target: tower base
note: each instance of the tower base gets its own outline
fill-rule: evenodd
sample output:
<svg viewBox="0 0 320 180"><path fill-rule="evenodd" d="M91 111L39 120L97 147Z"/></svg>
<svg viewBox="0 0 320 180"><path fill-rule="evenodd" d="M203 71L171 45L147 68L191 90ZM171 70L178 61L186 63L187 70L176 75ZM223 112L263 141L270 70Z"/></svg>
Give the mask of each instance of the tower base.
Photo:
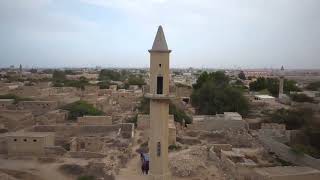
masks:
<svg viewBox="0 0 320 180"><path fill-rule="evenodd" d="M168 171L168 173L162 174L151 174L150 172L148 179L149 180L171 180L171 175Z"/></svg>

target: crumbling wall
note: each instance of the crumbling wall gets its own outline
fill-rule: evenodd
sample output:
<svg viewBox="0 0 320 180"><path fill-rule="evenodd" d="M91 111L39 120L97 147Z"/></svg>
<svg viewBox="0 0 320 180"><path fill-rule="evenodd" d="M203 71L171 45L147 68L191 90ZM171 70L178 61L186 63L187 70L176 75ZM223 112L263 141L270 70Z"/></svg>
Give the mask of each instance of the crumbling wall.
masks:
<svg viewBox="0 0 320 180"><path fill-rule="evenodd" d="M56 132L57 135L64 136L69 136L88 135L92 134L107 135L113 132L116 136L116 134L119 133L118 135L122 135L122 133L130 133L130 136L133 137L134 129L134 124L130 123L121 123L123 124L107 125L100 126L96 125L85 126L71 125L37 125L32 128L31 131L40 132Z"/></svg>
<svg viewBox="0 0 320 180"><path fill-rule="evenodd" d="M247 123L243 120L239 120L225 119L226 118L222 115L218 115L214 116L195 116L193 117L194 123L190 127L192 126L193 129L210 131L215 130L233 129L234 130L245 129L249 128L248 127Z"/></svg>
<svg viewBox="0 0 320 180"><path fill-rule="evenodd" d="M67 151L63 148L60 146L53 146L51 147L45 147L44 149L45 153L43 153L47 156L60 156L64 155Z"/></svg>
<svg viewBox="0 0 320 180"><path fill-rule="evenodd" d="M18 103L18 108L22 110L29 110L35 115L40 115L45 113L46 112L56 109L58 107L58 103L55 101L22 101Z"/></svg>
<svg viewBox="0 0 320 180"><path fill-rule="evenodd" d="M294 153L290 147L273 139L274 138L261 134L259 134L258 137L268 151L271 152L275 153L279 158L294 164L305 166L309 166L316 169L320 170L320 159L316 159L308 155L304 154L298 154Z"/></svg>
<svg viewBox="0 0 320 180"><path fill-rule="evenodd" d="M107 156L106 154L94 152L82 151L72 151L71 153L71 151L67 153L73 158L103 158Z"/></svg>
<svg viewBox="0 0 320 180"><path fill-rule="evenodd" d="M79 125L112 125L112 120L111 116L84 116L82 117L78 117L77 121Z"/></svg>
<svg viewBox="0 0 320 180"><path fill-rule="evenodd" d="M149 114L139 114L137 118L137 129L143 129L141 130L148 129L150 128L150 118Z"/></svg>

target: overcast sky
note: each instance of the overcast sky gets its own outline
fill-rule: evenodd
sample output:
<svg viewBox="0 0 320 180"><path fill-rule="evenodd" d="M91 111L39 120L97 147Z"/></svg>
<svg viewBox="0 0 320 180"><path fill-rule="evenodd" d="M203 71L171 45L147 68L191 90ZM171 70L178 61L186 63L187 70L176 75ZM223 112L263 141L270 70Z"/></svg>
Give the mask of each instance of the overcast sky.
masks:
<svg viewBox="0 0 320 180"><path fill-rule="evenodd" d="M171 58L171 67L237 68L279 68L282 64L287 68L320 68L320 0L0 0L0 67L19 64L30 67L79 67L83 66L124 67L149 67L149 55L147 50L151 48L158 24L163 26L169 48L172 49Z"/></svg>

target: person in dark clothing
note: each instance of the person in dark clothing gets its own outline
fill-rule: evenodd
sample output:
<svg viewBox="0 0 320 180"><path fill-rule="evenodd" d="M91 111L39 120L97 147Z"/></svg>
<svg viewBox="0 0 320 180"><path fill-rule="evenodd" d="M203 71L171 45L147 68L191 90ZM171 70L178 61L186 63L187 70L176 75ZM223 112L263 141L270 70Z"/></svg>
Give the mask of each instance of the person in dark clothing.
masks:
<svg viewBox="0 0 320 180"><path fill-rule="evenodd" d="M142 174L144 175L146 173L146 169L145 164L143 161L141 165Z"/></svg>
<svg viewBox="0 0 320 180"><path fill-rule="evenodd" d="M148 176L149 166L149 161L146 161L145 164L145 172Z"/></svg>

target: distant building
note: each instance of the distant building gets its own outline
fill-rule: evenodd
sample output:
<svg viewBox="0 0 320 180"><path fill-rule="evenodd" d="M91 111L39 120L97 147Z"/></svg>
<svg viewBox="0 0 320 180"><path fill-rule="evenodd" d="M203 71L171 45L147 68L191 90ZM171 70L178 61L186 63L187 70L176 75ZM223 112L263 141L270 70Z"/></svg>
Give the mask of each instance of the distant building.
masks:
<svg viewBox="0 0 320 180"><path fill-rule="evenodd" d="M9 155L44 155L45 153L45 148L48 147L53 147L54 145L54 133L33 132L16 132L14 133L9 133L6 135L7 149Z"/></svg>
<svg viewBox="0 0 320 180"><path fill-rule="evenodd" d="M273 96L267 95L255 95L254 98L255 100L260 101L267 103L270 103L275 102L275 98Z"/></svg>

